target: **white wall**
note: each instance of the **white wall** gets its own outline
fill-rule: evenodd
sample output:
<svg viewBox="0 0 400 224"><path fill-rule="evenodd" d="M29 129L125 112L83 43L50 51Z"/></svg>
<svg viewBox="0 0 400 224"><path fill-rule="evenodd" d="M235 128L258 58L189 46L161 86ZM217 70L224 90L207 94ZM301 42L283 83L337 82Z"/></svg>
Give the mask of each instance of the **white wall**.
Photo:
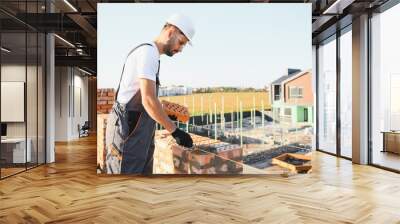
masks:
<svg viewBox="0 0 400 224"><path fill-rule="evenodd" d="M68 110L69 105L68 102L69 98L68 93L69 84L68 67L56 67L55 70L55 141L68 141L68 123L67 125L69 115Z"/></svg>
<svg viewBox="0 0 400 224"><path fill-rule="evenodd" d="M75 69L74 72L74 89L73 96L71 96L74 100L73 104L74 106L72 112L71 127L72 127L71 132L72 138L77 138L79 137L78 128L78 124L82 126L86 120L87 122L88 120L88 78L86 77L81 76L82 73ZM79 72L78 74L76 73Z"/></svg>
<svg viewBox="0 0 400 224"><path fill-rule="evenodd" d="M56 126L55 141L67 141L77 139L79 135L78 130L78 124L83 125L88 119L88 78L82 75L85 75L75 68L69 67L56 67L56 79L55 110L55 124Z"/></svg>

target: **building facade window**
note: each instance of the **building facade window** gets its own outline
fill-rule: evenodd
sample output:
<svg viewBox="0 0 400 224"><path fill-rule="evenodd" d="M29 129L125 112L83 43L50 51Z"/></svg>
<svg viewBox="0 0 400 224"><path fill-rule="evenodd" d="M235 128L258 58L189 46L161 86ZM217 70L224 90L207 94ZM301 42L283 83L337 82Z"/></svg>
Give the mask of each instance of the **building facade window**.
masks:
<svg viewBox="0 0 400 224"><path fill-rule="evenodd" d="M294 99L304 98L303 97L303 88L301 87L294 87L290 86L289 89L289 98Z"/></svg>
<svg viewBox="0 0 400 224"><path fill-rule="evenodd" d="M281 86L279 85L274 85L274 92L273 90L274 96L274 101L279 101L281 98Z"/></svg>
<svg viewBox="0 0 400 224"><path fill-rule="evenodd" d="M287 116L291 116L292 114L292 109L290 108L285 108L284 111L284 115Z"/></svg>

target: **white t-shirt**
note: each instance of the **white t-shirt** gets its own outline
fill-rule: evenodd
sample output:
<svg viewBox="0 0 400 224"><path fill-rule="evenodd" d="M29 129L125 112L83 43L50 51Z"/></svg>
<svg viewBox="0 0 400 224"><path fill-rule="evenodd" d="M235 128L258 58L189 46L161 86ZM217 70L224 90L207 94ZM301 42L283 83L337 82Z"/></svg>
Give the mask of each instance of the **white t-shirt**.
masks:
<svg viewBox="0 0 400 224"><path fill-rule="evenodd" d="M147 45L141 46L131 53L126 60L119 91L117 98L118 103L126 103L136 94L139 89L139 78L143 78L155 81L156 83L156 75L158 71L159 61L160 55L157 47L154 42L148 42L153 46Z"/></svg>

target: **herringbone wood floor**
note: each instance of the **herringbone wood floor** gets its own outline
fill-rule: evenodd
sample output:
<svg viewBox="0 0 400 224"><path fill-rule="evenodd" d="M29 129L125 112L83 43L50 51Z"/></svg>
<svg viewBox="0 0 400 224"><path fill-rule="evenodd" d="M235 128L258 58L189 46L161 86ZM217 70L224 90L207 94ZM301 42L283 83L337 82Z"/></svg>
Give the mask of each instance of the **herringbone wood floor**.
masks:
<svg viewBox="0 0 400 224"><path fill-rule="evenodd" d="M57 160L55 164L43 166L4 180L0 181L0 223L184 223L374 223L400 223L400 175L381 170L373 167L353 165L348 161L320 153L314 153L313 174L292 176L287 178L276 176L208 177L159 177L153 178L125 176L96 176L96 139L91 137L67 144L57 144Z"/></svg>

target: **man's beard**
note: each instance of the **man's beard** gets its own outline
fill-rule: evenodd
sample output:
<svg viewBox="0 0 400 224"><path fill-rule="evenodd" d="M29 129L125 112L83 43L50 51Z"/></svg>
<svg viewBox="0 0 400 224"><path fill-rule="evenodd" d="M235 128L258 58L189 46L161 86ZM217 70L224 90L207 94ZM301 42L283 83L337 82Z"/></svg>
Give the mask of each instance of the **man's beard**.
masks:
<svg viewBox="0 0 400 224"><path fill-rule="evenodd" d="M172 57L174 54L171 49L166 49L165 52L166 55L170 57Z"/></svg>
<svg viewBox="0 0 400 224"><path fill-rule="evenodd" d="M175 54L174 53L172 49L172 47L174 40L175 39L170 39L165 46L164 51L167 56L171 57Z"/></svg>

